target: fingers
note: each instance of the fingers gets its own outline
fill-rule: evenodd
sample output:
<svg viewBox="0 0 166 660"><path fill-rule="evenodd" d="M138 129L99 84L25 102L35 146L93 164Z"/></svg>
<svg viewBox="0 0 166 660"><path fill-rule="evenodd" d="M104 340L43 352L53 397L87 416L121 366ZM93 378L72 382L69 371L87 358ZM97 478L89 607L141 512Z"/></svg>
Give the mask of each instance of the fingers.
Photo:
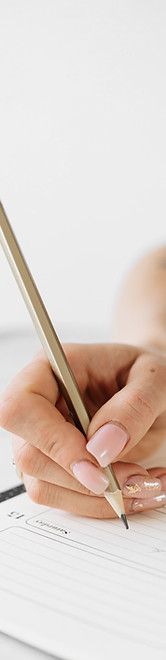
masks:
<svg viewBox="0 0 166 660"><path fill-rule="evenodd" d="M17 436L14 436L12 442L13 454L13 458L18 471L20 473L34 477L41 480L46 481L55 485L67 488L68 490L72 490L86 494L90 494L93 495L93 493L80 484L74 477L69 474L65 470L35 447Z"/></svg>
<svg viewBox="0 0 166 660"><path fill-rule="evenodd" d="M111 507L106 501L104 497L93 497L72 491L49 483L26 476L24 480L28 495L34 502L59 509L78 515L97 518L113 518L115 515Z"/></svg>
<svg viewBox="0 0 166 660"><path fill-rule="evenodd" d="M161 490L166 493L166 468L157 468L157 467L149 470L150 475L151 473L151 478L154 479L157 477L159 479L160 479L161 486Z"/></svg>
<svg viewBox="0 0 166 660"><path fill-rule="evenodd" d="M53 461L37 449L18 437L14 437L13 442L13 453L15 462L19 471L26 475L32 476L43 481L48 482L61 487L83 493L86 495L93 494L91 491L84 487L75 479ZM148 499L160 494L162 489L160 479L149 473L138 465L119 462L114 465L114 470L122 491L124 498L135 498Z"/></svg>
<svg viewBox="0 0 166 660"><path fill-rule="evenodd" d="M118 459L117 457L123 458L144 436L152 425L157 417L166 410L166 366L159 361L159 358L149 354L141 354L131 368L128 380L127 385L117 393L96 412L89 426L87 450L94 456L102 467L106 467L110 463Z"/></svg>
<svg viewBox="0 0 166 660"><path fill-rule="evenodd" d="M13 408L10 421L8 412L8 424L6 428L11 431L24 438L27 443L34 446L53 461L63 468L72 475L77 476L75 470L75 465L81 464L80 482L89 489L99 494L103 492L108 485L108 479L90 456L86 450L86 440L82 434L71 424L65 420L59 412L54 408L50 402L36 394L24 393L19 399L14 412Z"/></svg>
<svg viewBox="0 0 166 660"><path fill-rule="evenodd" d="M0 410L0 421L2 426L22 437L52 461L57 464L73 478L73 475L85 488L98 494L102 494L108 485L108 480L98 466L97 461L103 468L118 457L123 457L144 435L165 404L165 370L154 357L147 355L139 356L131 368L126 386L112 397L95 415L90 425L88 435L89 441L87 445L84 436L70 423L63 416L55 406L59 400L58 386L47 361L44 357L40 355L18 375L6 392Z"/></svg>
<svg viewBox="0 0 166 660"><path fill-rule="evenodd" d="M102 493L108 485L108 479L97 465L96 461L91 457L86 450L86 440L82 433L73 425L65 420L61 413L53 405L57 399L58 395L58 387L54 378L51 373L51 369L47 362L40 357L22 371L21 376L17 377L5 393L4 399L1 405L0 414L0 420L1 426L23 438L24 440L33 445L47 456L58 464L73 476L77 476L78 463L81 463L80 481L84 486L98 494Z"/></svg>
<svg viewBox="0 0 166 660"><path fill-rule="evenodd" d="M68 491L67 489L26 476L25 479L25 486L30 497L34 502L52 507L58 508L77 515L101 519L109 519L117 517L115 513L104 497L93 497L72 491ZM125 499L125 510L127 515L137 512L142 512L143 510L150 509L152 500L146 501L144 507L143 504L144 500ZM157 508L164 505L166 502L166 496L159 495L153 498L153 508ZM136 505L138 505L142 504L141 507Z"/></svg>
<svg viewBox="0 0 166 660"><path fill-rule="evenodd" d="M24 367L12 380L6 389L2 398L1 399L1 403L0 410L6 409L8 402L11 402L18 398L24 391L31 393L33 392L47 399L54 405L56 404L59 394L59 390L57 382L49 363L43 351L41 351L34 356L33 360Z"/></svg>

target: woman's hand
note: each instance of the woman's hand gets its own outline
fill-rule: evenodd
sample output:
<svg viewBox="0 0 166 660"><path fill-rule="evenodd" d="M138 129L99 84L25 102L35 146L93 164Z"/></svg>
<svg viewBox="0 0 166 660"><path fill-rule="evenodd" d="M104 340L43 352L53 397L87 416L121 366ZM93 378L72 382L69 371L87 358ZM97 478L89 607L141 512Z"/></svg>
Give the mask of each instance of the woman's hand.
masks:
<svg viewBox="0 0 166 660"><path fill-rule="evenodd" d="M70 420L67 407L59 390L55 377L47 360L42 352L16 376L3 395L0 407L0 423L2 427L12 432L14 459L18 468L23 474L27 492L35 502L62 509L81 515L102 518L116 517L103 495L107 485L107 480L101 468L113 463L115 472L122 489L127 514L161 506L166 503L166 359L154 352L150 352L138 347L118 344L80 345L64 345L67 358L74 373L86 406L92 418L88 431L87 441Z"/></svg>

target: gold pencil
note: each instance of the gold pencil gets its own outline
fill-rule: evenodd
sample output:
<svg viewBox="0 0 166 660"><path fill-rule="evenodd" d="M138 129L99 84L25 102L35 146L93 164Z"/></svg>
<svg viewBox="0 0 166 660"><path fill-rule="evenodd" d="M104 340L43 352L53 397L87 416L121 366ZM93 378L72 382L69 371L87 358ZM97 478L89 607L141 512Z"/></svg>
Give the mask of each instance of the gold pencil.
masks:
<svg viewBox="0 0 166 660"><path fill-rule="evenodd" d="M0 237L1 243L15 278L20 289L29 312L38 334L40 340L57 380L61 391L70 411L75 424L86 437L90 418L83 401L75 378L53 326L43 302L23 255L11 226L0 201ZM124 507L123 499L120 487L111 466L103 469L109 480L109 485L104 493L105 497L128 529L128 523Z"/></svg>

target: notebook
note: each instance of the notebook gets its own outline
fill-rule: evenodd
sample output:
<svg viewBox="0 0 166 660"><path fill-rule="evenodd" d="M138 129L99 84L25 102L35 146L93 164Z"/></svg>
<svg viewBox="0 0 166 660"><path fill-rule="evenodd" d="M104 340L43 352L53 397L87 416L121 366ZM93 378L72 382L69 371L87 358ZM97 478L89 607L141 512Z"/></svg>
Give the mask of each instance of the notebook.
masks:
<svg viewBox="0 0 166 660"><path fill-rule="evenodd" d="M118 657L132 658L142 657L150 660L166 658L166 508L130 517L130 528L127 532L119 520L109 521L100 521L73 516L64 512L43 507L31 502L22 486L18 486L1 494L0 513L0 630L46 652L65 660L111 660L113 652Z"/></svg>

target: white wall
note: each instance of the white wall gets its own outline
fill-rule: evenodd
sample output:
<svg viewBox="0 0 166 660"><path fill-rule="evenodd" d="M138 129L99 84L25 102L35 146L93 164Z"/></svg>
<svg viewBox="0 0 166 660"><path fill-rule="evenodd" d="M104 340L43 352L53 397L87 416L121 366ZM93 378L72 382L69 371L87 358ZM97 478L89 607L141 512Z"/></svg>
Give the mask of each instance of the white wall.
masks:
<svg viewBox="0 0 166 660"><path fill-rule="evenodd" d="M166 0L99 0L0 0L0 178L1 198L53 319L60 324L87 324L91 327L109 327L112 301L124 271L141 252L166 239L166 197L165 190L166 168L166 96L165 73L166 51ZM2 252L0 256L0 279L1 329L29 326L29 318Z"/></svg>

